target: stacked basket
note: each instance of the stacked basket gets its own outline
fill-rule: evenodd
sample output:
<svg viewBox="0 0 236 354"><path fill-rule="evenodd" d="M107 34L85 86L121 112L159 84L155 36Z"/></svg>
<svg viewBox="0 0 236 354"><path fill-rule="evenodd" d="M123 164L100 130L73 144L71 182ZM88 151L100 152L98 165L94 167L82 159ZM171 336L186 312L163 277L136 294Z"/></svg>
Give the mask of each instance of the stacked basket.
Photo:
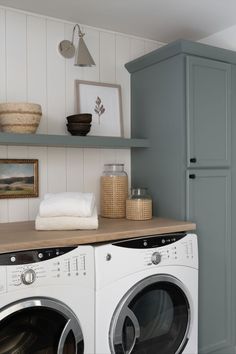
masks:
<svg viewBox="0 0 236 354"><path fill-rule="evenodd" d="M39 125L41 119L42 113L41 107L39 104L29 103L0 103L0 127L2 132L11 133L20 133L31 134L35 133Z"/></svg>

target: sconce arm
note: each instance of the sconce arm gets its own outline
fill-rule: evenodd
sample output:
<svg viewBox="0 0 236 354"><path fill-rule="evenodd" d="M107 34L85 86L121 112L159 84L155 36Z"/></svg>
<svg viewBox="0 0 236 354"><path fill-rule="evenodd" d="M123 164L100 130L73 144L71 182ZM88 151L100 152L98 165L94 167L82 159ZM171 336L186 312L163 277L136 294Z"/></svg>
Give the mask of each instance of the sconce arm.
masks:
<svg viewBox="0 0 236 354"><path fill-rule="evenodd" d="M86 34L82 32L80 27L79 24L76 24L73 29L72 38L72 44L74 44L74 39L76 27L78 30L78 36L81 38Z"/></svg>

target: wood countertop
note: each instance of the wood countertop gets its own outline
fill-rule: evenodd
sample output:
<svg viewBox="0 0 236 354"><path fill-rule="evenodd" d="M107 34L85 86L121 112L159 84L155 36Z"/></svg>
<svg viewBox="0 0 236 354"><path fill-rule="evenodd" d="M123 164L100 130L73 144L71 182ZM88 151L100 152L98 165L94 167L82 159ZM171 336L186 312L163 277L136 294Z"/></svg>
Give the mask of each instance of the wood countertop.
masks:
<svg viewBox="0 0 236 354"><path fill-rule="evenodd" d="M196 225L194 223L160 218L154 218L148 221L134 221L123 219L111 219L99 218L99 229L97 230L60 231L36 231L34 228L34 222L20 222L0 224L0 253L13 252L24 250L36 249L52 247L75 246L81 244L89 244L101 242L132 238L151 235L168 233L186 231L191 231L196 229Z"/></svg>

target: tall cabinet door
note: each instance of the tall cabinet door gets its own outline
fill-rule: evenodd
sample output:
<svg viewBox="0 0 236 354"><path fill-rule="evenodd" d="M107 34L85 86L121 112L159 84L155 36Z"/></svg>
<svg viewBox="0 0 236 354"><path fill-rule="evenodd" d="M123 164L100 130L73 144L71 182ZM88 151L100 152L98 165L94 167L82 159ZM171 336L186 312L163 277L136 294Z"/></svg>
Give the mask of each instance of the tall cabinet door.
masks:
<svg viewBox="0 0 236 354"><path fill-rule="evenodd" d="M196 222L199 246L199 354L228 354L232 353L231 329L232 327L231 280L231 219L230 215L231 205L231 183L229 170L213 170L191 170L187 172L187 214L188 219Z"/></svg>
<svg viewBox="0 0 236 354"><path fill-rule="evenodd" d="M188 167L209 167L213 166L222 167L230 165L230 139L231 129L230 125L231 121L231 65L226 63L195 57L188 56L186 66L186 76L187 80L186 87L187 98L186 102L188 139L187 156L187 163Z"/></svg>

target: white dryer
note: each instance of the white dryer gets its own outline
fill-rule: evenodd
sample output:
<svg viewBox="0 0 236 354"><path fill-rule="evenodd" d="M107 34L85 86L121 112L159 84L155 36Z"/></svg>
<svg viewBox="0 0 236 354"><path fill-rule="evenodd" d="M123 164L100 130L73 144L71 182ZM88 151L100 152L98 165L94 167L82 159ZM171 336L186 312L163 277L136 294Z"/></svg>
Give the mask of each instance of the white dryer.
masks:
<svg viewBox="0 0 236 354"><path fill-rule="evenodd" d="M10 253L0 255L0 354L90 354L95 352L94 345L94 257L93 248L89 246L79 246L81 247L48 249Z"/></svg>
<svg viewBox="0 0 236 354"><path fill-rule="evenodd" d="M198 257L197 238L195 234L177 233L135 239L116 242L112 244L105 244L95 247L96 281L96 303L95 354L106 354L110 353L121 354L197 354L198 295Z"/></svg>

